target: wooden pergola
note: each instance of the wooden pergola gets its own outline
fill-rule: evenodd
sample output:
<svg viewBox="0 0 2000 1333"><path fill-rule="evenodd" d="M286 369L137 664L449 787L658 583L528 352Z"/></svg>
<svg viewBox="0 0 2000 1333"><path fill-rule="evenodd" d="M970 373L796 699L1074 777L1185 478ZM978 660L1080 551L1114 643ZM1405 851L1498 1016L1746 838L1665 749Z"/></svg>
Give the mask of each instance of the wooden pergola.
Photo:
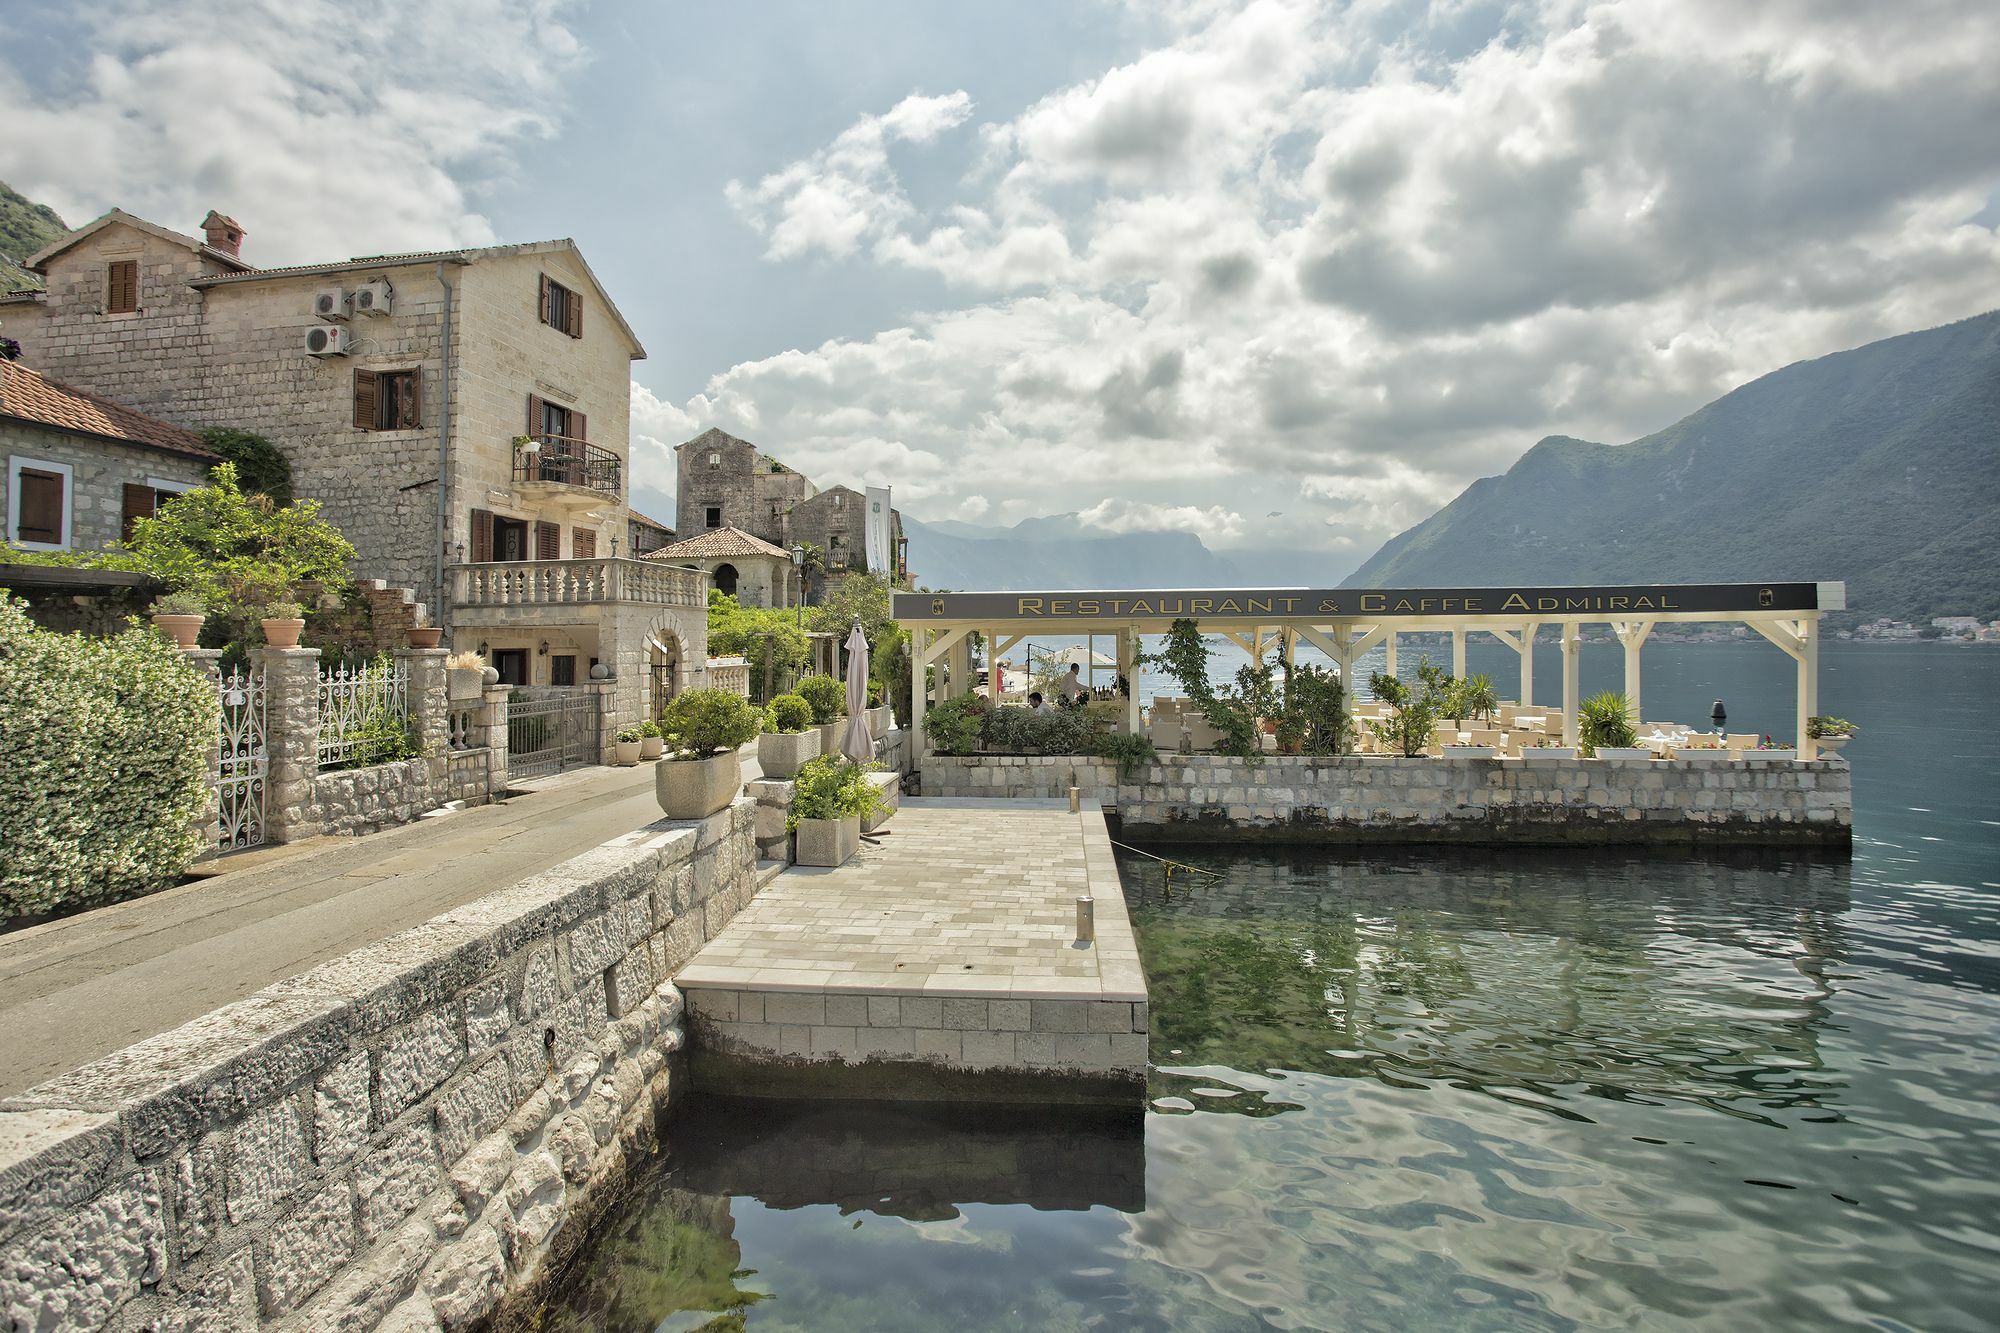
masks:
<svg viewBox="0 0 2000 1333"><path fill-rule="evenodd" d="M1289 670L1302 640L1326 654L1346 681L1363 653L1383 644L1390 674L1397 670L1398 635L1411 632L1450 632L1453 676L1466 675L1466 641L1471 634L1490 634L1519 655L1521 702L1533 701L1533 643L1543 627L1558 626L1562 651L1564 743L1576 744L1580 698L1580 645L1584 625L1607 624L1625 650L1625 690L1635 724L1641 719L1641 649L1655 627L1671 623L1739 623L1763 636L1793 659L1797 670L1797 739L1801 759L1816 756L1806 721L1817 713L1819 621L1823 612L1845 610L1845 585L1839 582L1393 589L1243 589L1203 590L896 593L891 610L910 636L917 753L925 753L923 719L930 703L926 672L937 668L937 698L950 698L972 689L971 636L984 635L991 662L1029 636L1080 634L1111 637L1117 645L1118 670L1130 684L1126 705L1130 729L1139 729L1138 657L1141 635L1164 633L1182 617L1259 657L1276 647Z"/></svg>

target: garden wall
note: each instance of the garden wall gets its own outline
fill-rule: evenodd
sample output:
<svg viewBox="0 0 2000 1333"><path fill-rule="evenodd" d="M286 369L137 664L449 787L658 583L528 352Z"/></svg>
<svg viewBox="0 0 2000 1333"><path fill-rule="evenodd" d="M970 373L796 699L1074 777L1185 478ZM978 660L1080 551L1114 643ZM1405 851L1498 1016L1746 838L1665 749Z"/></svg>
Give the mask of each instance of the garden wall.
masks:
<svg viewBox="0 0 2000 1333"><path fill-rule="evenodd" d="M747 800L704 822L657 824L0 1103L0 1303L14 1328L464 1328L531 1286L569 1251L622 1183L630 1156L650 1149L656 1110L677 1090L683 1002L669 978L756 893Z"/></svg>
<svg viewBox="0 0 2000 1333"><path fill-rule="evenodd" d="M1080 787L1080 798L1109 806L1119 804L1119 767L1116 761L1073 755L979 755L961 757L930 755L922 760L922 794L926 797L1067 797L1070 786Z"/></svg>

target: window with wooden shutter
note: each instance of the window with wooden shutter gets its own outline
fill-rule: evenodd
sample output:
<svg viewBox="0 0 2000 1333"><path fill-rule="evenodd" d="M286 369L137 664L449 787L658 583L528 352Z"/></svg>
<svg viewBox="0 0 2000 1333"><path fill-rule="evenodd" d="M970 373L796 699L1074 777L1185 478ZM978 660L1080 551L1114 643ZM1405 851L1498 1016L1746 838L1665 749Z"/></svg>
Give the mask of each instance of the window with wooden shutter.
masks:
<svg viewBox="0 0 2000 1333"><path fill-rule="evenodd" d="M13 539L19 542L53 546L64 545L66 525L66 477L59 472L23 466L14 473L18 496L18 519Z"/></svg>
<svg viewBox="0 0 2000 1333"><path fill-rule="evenodd" d="M138 260L120 260L111 262L107 267L106 300L106 313L129 313L138 311Z"/></svg>
<svg viewBox="0 0 2000 1333"><path fill-rule="evenodd" d="M417 429L422 427L422 374L421 367L407 371L384 375L385 387L392 391L385 405L385 429Z"/></svg>
<svg viewBox="0 0 2000 1333"><path fill-rule="evenodd" d="M582 303L580 294L571 291L568 295L567 310L568 318L566 331L570 337L580 339L582 335Z"/></svg>
<svg viewBox="0 0 2000 1333"><path fill-rule="evenodd" d="M545 404L543 398L530 393L527 397L527 419L526 434L538 439L546 433Z"/></svg>
<svg viewBox="0 0 2000 1333"><path fill-rule="evenodd" d="M557 522L540 521L535 524L536 540L536 560L560 560L560 548L561 526Z"/></svg>
<svg viewBox="0 0 2000 1333"><path fill-rule="evenodd" d="M124 483L122 491L121 541L129 542L139 519L153 517L156 512L160 494L151 485Z"/></svg>
<svg viewBox="0 0 2000 1333"><path fill-rule="evenodd" d="M538 306L540 323L549 324L551 316L551 289L552 285L547 275L543 273L539 279L539 291Z"/></svg>
<svg viewBox="0 0 2000 1333"><path fill-rule="evenodd" d="M493 561L494 534L494 514L490 511L476 508L470 511L471 531L470 535L471 559L475 564Z"/></svg>
<svg viewBox="0 0 2000 1333"><path fill-rule="evenodd" d="M370 430L379 429L380 414L379 375L373 371L356 369L354 373L353 424L357 429Z"/></svg>
<svg viewBox="0 0 2000 1333"><path fill-rule="evenodd" d="M593 530L578 528L572 530L572 559L595 559L597 533Z"/></svg>
<svg viewBox="0 0 2000 1333"><path fill-rule="evenodd" d="M579 441L587 440L587 415L581 412L572 410L568 413L568 435Z"/></svg>

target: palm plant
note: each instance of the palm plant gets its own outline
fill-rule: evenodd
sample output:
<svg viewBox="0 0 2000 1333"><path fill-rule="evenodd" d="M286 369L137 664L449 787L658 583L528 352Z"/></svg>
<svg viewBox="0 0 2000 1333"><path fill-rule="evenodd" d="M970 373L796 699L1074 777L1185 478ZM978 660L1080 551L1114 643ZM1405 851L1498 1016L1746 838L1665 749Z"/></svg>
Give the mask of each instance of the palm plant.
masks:
<svg viewBox="0 0 2000 1333"><path fill-rule="evenodd" d="M1636 744L1636 736L1629 718L1629 701L1623 693L1605 692L1584 701L1580 707L1578 717L1580 742L1584 756L1594 756L1599 747L1630 748Z"/></svg>

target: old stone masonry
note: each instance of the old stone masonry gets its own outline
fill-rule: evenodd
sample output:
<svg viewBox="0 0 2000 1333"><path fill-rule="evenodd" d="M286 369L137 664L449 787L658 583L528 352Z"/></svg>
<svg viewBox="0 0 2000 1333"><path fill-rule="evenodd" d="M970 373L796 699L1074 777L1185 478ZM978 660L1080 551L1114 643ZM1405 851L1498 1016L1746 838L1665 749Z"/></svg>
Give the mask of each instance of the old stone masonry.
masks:
<svg viewBox="0 0 2000 1333"><path fill-rule="evenodd" d="M651 1147L656 1115L680 1084L683 1002L670 977L757 892L749 801L702 822L654 824L557 867L0 1103L0 1300L10 1329L461 1329L527 1300L555 1257L568 1253L609 1201L630 1157Z"/></svg>

